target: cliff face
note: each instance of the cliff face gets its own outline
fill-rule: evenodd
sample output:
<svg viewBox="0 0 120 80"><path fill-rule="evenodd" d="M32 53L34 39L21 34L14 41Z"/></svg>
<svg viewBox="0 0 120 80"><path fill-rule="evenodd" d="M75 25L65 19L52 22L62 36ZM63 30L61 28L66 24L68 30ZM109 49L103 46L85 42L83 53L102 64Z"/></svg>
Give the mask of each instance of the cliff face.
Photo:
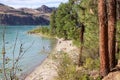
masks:
<svg viewBox="0 0 120 80"><path fill-rule="evenodd" d="M52 11L52 10L51 8L48 9L51 9L50 13L49 11L48 13L49 10L45 8L44 10L43 7L41 11L40 9L40 11L36 9L24 8L17 9L7 6L3 4L0 4L0 24L11 25L48 25L49 23L49 18Z"/></svg>
<svg viewBox="0 0 120 80"><path fill-rule="evenodd" d="M0 14L0 18L1 20L0 24L13 25L49 25L49 20L46 19L41 16L22 16L10 14Z"/></svg>

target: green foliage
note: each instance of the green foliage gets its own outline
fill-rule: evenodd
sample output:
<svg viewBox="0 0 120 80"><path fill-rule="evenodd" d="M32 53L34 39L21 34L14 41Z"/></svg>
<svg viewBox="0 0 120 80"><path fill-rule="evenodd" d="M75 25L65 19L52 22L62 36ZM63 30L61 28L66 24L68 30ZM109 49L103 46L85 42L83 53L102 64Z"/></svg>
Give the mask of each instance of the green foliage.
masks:
<svg viewBox="0 0 120 80"><path fill-rule="evenodd" d="M75 68L76 70L75 66L70 58L71 57L67 57L69 56L65 53L61 53L60 58L60 62L58 68L58 75L57 80L74 80L75 75L76 71Z"/></svg>
<svg viewBox="0 0 120 80"><path fill-rule="evenodd" d="M62 37L66 39L76 39L75 35L76 37L76 32L78 32L77 28L79 21L78 22L78 17L77 13L74 8L74 1L73 0L69 0L71 1L67 3L62 3L58 8L56 12L53 12L52 16L51 17L51 22L50 20L51 24L51 28L49 28L53 30L51 30L52 32L53 33L57 35L57 36L61 38Z"/></svg>
<svg viewBox="0 0 120 80"><path fill-rule="evenodd" d="M53 29L50 31L54 31L53 33L59 37L61 38L62 37L66 39L70 39L74 40L74 43L77 44L78 47L80 43L80 38L81 24L84 24L85 26L84 41L84 45L88 52L93 53L97 53L98 51L99 50L95 48L98 48L98 26L97 9L97 0L83 0L79 3L78 4L77 1L80 1L78 0L69 0L69 2L67 3L63 3L58 7L57 11L53 12L52 16L51 17L51 24L50 29ZM75 2L77 3L77 4L75 4ZM53 24L54 21L54 26Z"/></svg>
<svg viewBox="0 0 120 80"><path fill-rule="evenodd" d="M85 27L84 41L84 45L90 54L91 53L97 53L98 51L99 50L95 48L98 48L98 32L99 28L98 30L98 25L97 10L97 0L82 0L80 4L78 6L79 13L78 11L79 17L81 22L84 23Z"/></svg>
<svg viewBox="0 0 120 80"><path fill-rule="evenodd" d="M54 23L56 23L55 19L56 15L56 11L53 11L51 15L50 22L50 27L51 25L50 30L50 34L52 35L56 34L56 24Z"/></svg>
<svg viewBox="0 0 120 80"><path fill-rule="evenodd" d="M119 44L118 45L120 48L120 37L119 39L120 35L120 21L117 21L117 25L116 34L117 32L116 36L116 40Z"/></svg>
<svg viewBox="0 0 120 80"><path fill-rule="evenodd" d="M66 53L61 53L59 60L60 58L60 62L58 66L58 78L57 76L56 80L81 80L80 77L82 76L78 75L78 72L76 70L76 66L71 59Z"/></svg>
<svg viewBox="0 0 120 80"><path fill-rule="evenodd" d="M84 67L90 70L99 69L99 64L100 66L99 59L95 59L95 60L91 58L86 58L86 62L84 63Z"/></svg>
<svg viewBox="0 0 120 80"><path fill-rule="evenodd" d="M116 45L117 50L116 54L117 52L116 57L118 59L120 59L120 37L119 39L120 35L120 21L118 19L117 23L116 32L116 43L117 47Z"/></svg>
<svg viewBox="0 0 120 80"><path fill-rule="evenodd" d="M30 31L27 32L30 33L36 33L49 34L50 32L50 31L49 27L45 26L41 26L43 27L39 27Z"/></svg>
<svg viewBox="0 0 120 80"><path fill-rule="evenodd" d="M58 78L57 76L55 80L94 80L92 77L91 78L88 72L89 70L90 72L90 67L92 69L96 69L97 68L98 70L98 66L99 62L98 61L100 60L95 60L94 62L94 60L90 58L86 59L86 61L85 66L81 66L81 70L77 70L76 67L77 69L77 65L74 64L74 63L67 53L61 53L57 56L59 56L59 58L53 58L56 59L60 59L57 61L60 61L58 67ZM101 80L99 78L99 77L95 80Z"/></svg>

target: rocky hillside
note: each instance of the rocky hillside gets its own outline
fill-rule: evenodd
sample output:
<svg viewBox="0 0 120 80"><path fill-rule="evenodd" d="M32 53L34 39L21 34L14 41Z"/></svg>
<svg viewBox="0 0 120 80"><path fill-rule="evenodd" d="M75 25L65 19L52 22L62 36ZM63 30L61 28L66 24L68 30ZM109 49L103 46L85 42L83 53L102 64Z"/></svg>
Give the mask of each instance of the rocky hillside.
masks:
<svg viewBox="0 0 120 80"><path fill-rule="evenodd" d="M48 25L49 23L49 18L51 13L54 9L55 8L50 8L44 5L39 8L35 9L28 8L24 8L16 9L14 8L0 3L0 24L13 25Z"/></svg>
<svg viewBox="0 0 120 80"><path fill-rule="evenodd" d="M40 6L42 7L35 9L43 13L50 13L54 10L55 10L57 9L53 7L51 8L47 7L49 6L44 5Z"/></svg>

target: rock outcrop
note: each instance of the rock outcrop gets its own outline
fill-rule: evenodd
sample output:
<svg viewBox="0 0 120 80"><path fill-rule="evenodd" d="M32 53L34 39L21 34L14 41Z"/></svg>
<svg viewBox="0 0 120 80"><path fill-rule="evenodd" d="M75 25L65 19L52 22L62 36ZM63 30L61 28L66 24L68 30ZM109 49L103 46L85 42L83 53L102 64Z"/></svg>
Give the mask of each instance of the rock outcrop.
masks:
<svg viewBox="0 0 120 80"><path fill-rule="evenodd" d="M56 10L56 8L55 7L51 7L51 8L45 5L40 6L42 7L35 9L43 13L50 13L54 10Z"/></svg>

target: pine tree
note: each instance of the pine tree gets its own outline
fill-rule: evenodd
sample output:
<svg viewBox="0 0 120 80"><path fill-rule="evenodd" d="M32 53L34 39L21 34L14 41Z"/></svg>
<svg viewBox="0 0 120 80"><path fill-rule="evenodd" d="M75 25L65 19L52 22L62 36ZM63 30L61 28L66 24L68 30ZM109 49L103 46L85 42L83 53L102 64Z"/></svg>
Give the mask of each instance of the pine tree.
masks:
<svg viewBox="0 0 120 80"><path fill-rule="evenodd" d="M76 37L75 38L76 30L78 29L76 29L79 22L78 23L78 18L76 10L74 9L74 5L75 5L73 0L69 0L71 1L67 3L62 3L58 8L57 12L56 13L56 29L57 35L58 37L62 37L66 39L75 39Z"/></svg>
<svg viewBox="0 0 120 80"><path fill-rule="evenodd" d="M56 20L55 22L56 15L56 11L53 11L51 15L50 22L50 33L53 35L57 34L56 33Z"/></svg>
<svg viewBox="0 0 120 80"><path fill-rule="evenodd" d="M116 65L115 52L115 42L116 36L115 38L116 34L116 0L108 0L108 32L109 36L108 34L108 39L109 43L108 41L109 53L109 62L110 64L109 63L110 69L111 69L115 67Z"/></svg>
<svg viewBox="0 0 120 80"><path fill-rule="evenodd" d="M105 9L107 9L105 0L98 0L98 11L99 25L99 47L100 51L99 49L100 57L100 74L102 77L106 76L109 72L109 64L108 49L108 27L107 23L108 25L107 20L107 10Z"/></svg>

